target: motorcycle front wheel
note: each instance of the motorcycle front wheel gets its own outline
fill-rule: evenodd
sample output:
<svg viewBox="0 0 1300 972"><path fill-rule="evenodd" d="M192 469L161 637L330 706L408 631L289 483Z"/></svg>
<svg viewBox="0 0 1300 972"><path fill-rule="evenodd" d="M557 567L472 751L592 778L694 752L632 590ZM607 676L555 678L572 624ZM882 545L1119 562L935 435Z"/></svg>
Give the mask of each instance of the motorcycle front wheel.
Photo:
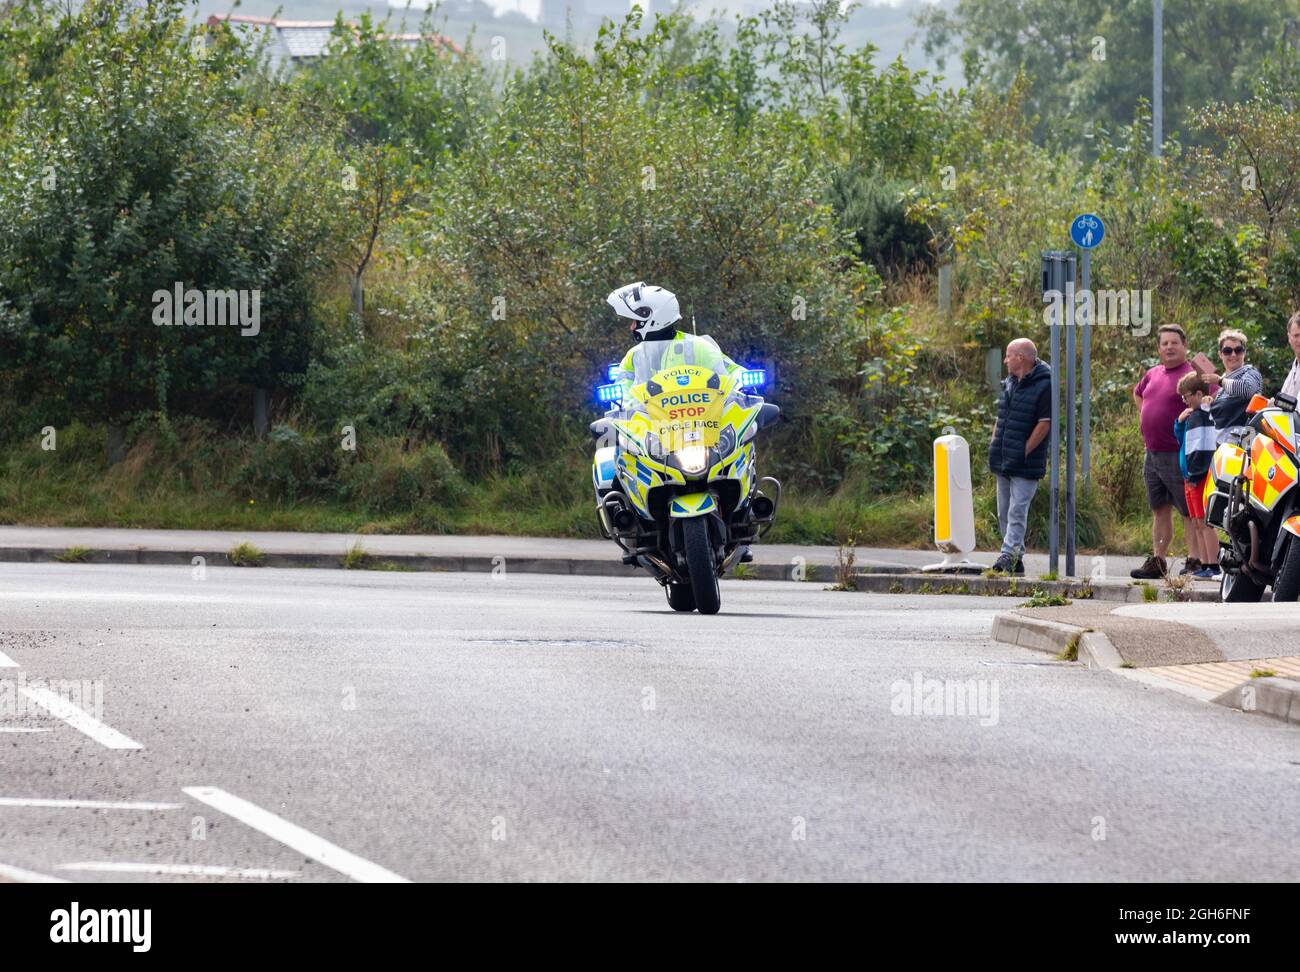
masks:
<svg viewBox="0 0 1300 972"><path fill-rule="evenodd" d="M1294 602L1300 599L1300 540L1291 535L1282 554L1281 567L1273 586L1273 602Z"/></svg>
<svg viewBox="0 0 1300 972"><path fill-rule="evenodd" d="M716 614L720 608L720 589L707 522L702 516L684 520L682 529L685 558L690 577L690 586L694 596L696 609L702 614L709 615Z"/></svg>

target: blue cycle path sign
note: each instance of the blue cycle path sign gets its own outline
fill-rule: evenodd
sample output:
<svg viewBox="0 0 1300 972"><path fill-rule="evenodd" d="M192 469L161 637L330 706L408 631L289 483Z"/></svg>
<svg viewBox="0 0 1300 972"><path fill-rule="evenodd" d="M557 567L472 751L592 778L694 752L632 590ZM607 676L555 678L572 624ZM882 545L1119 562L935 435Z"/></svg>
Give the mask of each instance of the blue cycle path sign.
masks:
<svg viewBox="0 0 1300 972"><path fill-rule="evenodd" d="M1087 213L1075 217L1070 226L1070 235L1075 245L1086 250L1091 250L1101 243L1105 234L1104 222L1095 214Z"/></svg>

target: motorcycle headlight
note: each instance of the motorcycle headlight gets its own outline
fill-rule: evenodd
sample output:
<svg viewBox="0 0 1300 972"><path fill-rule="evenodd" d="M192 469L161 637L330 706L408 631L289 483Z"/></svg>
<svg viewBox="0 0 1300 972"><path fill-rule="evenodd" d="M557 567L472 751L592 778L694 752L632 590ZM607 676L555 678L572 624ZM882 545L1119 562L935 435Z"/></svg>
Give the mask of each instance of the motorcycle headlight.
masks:
<svg viewBox="0 0 1300 972"><path fill-rule="evenodd" d="M697 474L702 472L706 469L708 461L708 448L700 445L686 447L675 452L674 456L678 464L684 473L691 474Z"/></svg>
<svg viewBox="0 0 1300 972"><path fill-rule="evenodd" d="M724 460L732 454L736 448L736 437L734 428L728 425L720 434L717 446L718 455L720 460Z"/></svg>

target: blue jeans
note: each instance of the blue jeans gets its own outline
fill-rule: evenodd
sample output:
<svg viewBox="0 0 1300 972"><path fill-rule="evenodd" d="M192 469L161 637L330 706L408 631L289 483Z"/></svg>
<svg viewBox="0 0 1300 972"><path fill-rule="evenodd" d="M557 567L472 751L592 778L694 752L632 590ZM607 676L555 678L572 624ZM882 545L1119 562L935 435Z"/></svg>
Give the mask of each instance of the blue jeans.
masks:
<svg viewBox="0 0 1300 972"><path fill-rule="evenodd" d="M1038 487L1038 480L1018 477L1007 477L995 474L997 482L997 508L1000 531L1003 539L1001 553L1019 558L1023 551L1029 508Z"/></svg>

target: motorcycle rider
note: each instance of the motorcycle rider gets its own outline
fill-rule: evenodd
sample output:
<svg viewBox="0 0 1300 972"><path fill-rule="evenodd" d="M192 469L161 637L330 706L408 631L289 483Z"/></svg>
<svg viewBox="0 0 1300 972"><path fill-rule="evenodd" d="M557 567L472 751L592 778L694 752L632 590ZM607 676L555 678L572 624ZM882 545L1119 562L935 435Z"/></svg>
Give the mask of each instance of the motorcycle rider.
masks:
<svg viewBox="0 0 1300 972"><path fill-rule="evenodd" d="M635 344L622 358L615 380L621 387L622 397L626 398L632 387L648 380L661 370L687 365L699 366L724 375L740 378L743 368L725 355L711 337L693 335L677 329L681 318L678 300L673 293L659 286L636 282L617 289L608 295L607 302L619 316L628 319ZM739 560L743 563L753 562L752 553L746 547Z"/></svg>
<svg viewBox="0 0 1300 972"><path fill-rule="evenodd" d="M646 381L659 371L684 365L695 365L738 378L742 368L724 354L712 338L688 334L676 328L681 319L678 300L674 294L661 287L638 282L617 289L608 295L607 302L619 316L629 320L631 333L636 343L623 358L615 380L620 384L624 395L635 385Z"/></svg>

